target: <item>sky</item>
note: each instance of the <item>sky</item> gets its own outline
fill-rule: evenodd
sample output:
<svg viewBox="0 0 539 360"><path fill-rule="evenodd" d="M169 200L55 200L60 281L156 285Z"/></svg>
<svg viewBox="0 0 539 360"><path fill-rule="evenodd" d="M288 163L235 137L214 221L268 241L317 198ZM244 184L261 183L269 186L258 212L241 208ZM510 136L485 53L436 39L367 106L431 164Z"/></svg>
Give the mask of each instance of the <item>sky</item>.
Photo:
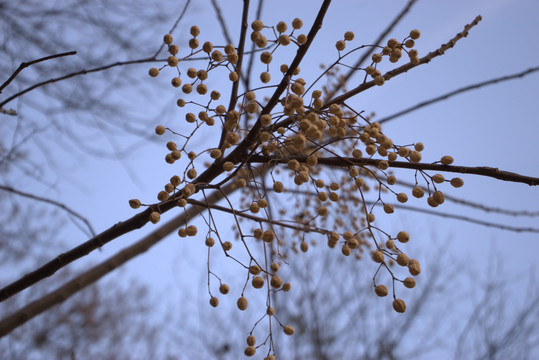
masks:
<svg viewBox="0 0 539 360"><path fill-rule="evenodd" d="M392 32L390 37L403 38L415 27L422 32L416 46L421 56L446 42L479 14L484 19L451 49L430 63L410 71L362 94L353 101L354 106L382 118L419 102L474 83L522 71L539 64L539 51L536 46L538 1L522 0L426 1L419 1ZM536 147L539 131L536 108L539 91L539 73L524 78L474 90L424 108L384 124L382 128L396 143L424 142L423 160L434 163L444 155L452 155L457 166L488 166L539 178L539 160ZM62 148L52 152L59 164L58 168L45 174L46 183L56 184L53 190L46 186L36 185L43 194L52 196L89 218L99 232L135 214L128 206L127 199L138 198L147 203L153 202L157 193L174 172L164 161L166 138L135 149L124 166L116 160L106 160L90 156L74 158ZM535 233L516 233L444 218L397 210L390 219L380 216L382 225L390 230L407 229L412 238L406 249L420 253L440 249L466 264L482 280L495 252L499 258L508 279L524 279L527 272L538 273L534 266L539 245L539 235ZM356 34L352 45L370 44L402 6L402 1L362 1L342 0L333 2L318 36L301 67L303 76L308 83L318 76L319 64L332 62L337 55L334 44L349 29ZM127 265L124 274L150 284L157 294L166 294L172 287L179 295L203 277L205 264L205 249L200 239L181 239L173 235ZM525 184L510 183L483 177L468 175L462 177L466 186L459 189L446 189L450 195L487 205L512 210L539 211L539 191ZM129 112L146 117L153 124L164 122L181 126L182 110L173 105L177 96L165 79L158 79L160 86L146 93L118 93ZM189 26L198 25L201 30L200 39L223 43L222 35L209 1L195 1L173 34L178 39L187 39ZM266 25L301 17L307 30L318 11L314 1L275 1L264 6L263 17ZM501 216L447 203L438 210L508 225L539 228L537 218ZM129 234L93 253L85 261L101 261L156 228L149 223L141 231ZM232 36L237 39L240 1L219 1ZM72 247L87 239L76 227L66 224L62 235ZM172 22L154 25L155 43L145 48L158 48L163 34L172 26ZM149 65L132 66L130 75L148 83L155 81L146 75ZM512 293L516 300L527 294L520 281ZM177 14L183 6L170 2L170 12ZM395 171L398 177L411 181L406 171ZM409 205L424 206L423 202L410 197ZM192 296L207 302L204 290ZM172 211L161 217L165 221L176 215ZM80 134L94 132L81 127ZM391 69L386 61L382 68ZM104 149L110 146L103 140Z"/></svg>

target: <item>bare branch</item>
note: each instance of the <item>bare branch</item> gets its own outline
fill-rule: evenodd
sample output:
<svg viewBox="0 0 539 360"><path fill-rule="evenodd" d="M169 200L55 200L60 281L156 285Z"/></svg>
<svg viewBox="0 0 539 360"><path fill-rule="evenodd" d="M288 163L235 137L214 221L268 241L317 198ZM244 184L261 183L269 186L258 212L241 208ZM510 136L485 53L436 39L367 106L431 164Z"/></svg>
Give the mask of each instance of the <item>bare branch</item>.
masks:
<svg viewBox="0 0 539 360"><path fill-rule="evenodd" d="M518 227L500 224L486 221L470 217L457 214L453 214L431 209L411 206L406 204L391 203L391 204L395 209L399 209L407 211L417 212L440 217L468 222L487 227L498 228L498 229L516 232L524 232L539 233L539 228L525 227ZM287 189L286 192L295 195L316 196L318 193L299 190ZM381 207L385 204L379 201L374 201L364 200L365 205ZM274 192L273 188L265 188L265 192ZM344 196L341 198L343 201L350 200L350 198ZM448 200L448 196L446 194L444 199Z"/></svg>
<svg viewBox="0 0 539 360"><path fill-rule="evenodd" d="M469 85L428 100L419 103L415 105L383 118L379 120L377 120L380 124L391 120L432 104L449 98L454 96L468 91L478 89L490 85L518 78L521 78L537 71L539 71L539 65L538 67L534 67L518 73L504 76L477 83Z"/></svg>
<svg viewBox="0 0 539 360"><path fill-rule="evenodd" d="M434 164L416 163L397 161L388 161L389 167L398 168L404 168L418 170L432 170L444 172L449 172L465 174L471 174L490 177L505 181L525 183L531 186L535 186L539 184L539 178L521 175L485 166L481 167L472 167ZM348 167L353 165L360 166L378 166L379 162L384 160L361 158L359 159L347 157L321 157L317 159L319 164L341 167ZM252 155L248 161L250 163L264 163L268 162L285 163L292 159L294 159L301 163L307 163L307 156L290 156L285 159L277 156L268 156Z"/></svg>
<svg viewBox="0 0 539 360"><path fill-rule="evenodd" d="M77 277L49 293L25 306L11 315L6 317L0 321L0 338L53 306L66 300L77 292L90 285L128 261L143 253L180 227L186 223L188 219L195 217L205 210L199 207L193 206L186 211L167 222L134 244L126 248L110 258L86 271ZM218 202L225 194L234 190L234 186L223 187L223 192L219 191L215 191L207 197L207 201L212 204Z"/></svg>
<svg viewBox="0 0 539 360"><path fill-rule="evenodd" d="M445 199L461 205L469 207L478 209L488 213L490 212L503 214L505 215L514 216L539 217L539 211L515 210L511 210L503 208L499 208L485 205L480 203L474 202L456 197L445 193ZM418 185L400 180L396 184L407 186L412 188ZM425 190L428 188L421 187Z"/></svg>
<svg viewBox="0 0 539 360"><path fill-rule="evenodd" d="M10 77L7 81L0 85L0 92L1 94L2 90L8 86L22 70L28 67L37 63L41 62L60 57L74 55L78 52L74 51L69 51L71 52L66 52L47 56L39 59L33 60L29 62L24 62L20 64L20 65Z"/></svg>
<svg viewBox="0 0 539 360"><path fill-rule="evenodd" d="M90 73L97 72L120 66L150 62L154 62L159 61L155 57L119 62L114 63L87 70L85 69L65 75L60 77L47 80L33 85L13 95L0 103L0 109L6 104L10 102L16 98L21 96L37 88L53 83L65 80L69 78L81 75L85 75Z"/></svg>
<svg viewBox="0 0 539 360"><path fill-rule="evenodd" d="M404 73L418 66L428 63L433 59L445 53L449 49L455 46L458 41L468 35L469 30L479 23L482 19L479 14L474 20L474 21L464 27L463 31L458 34L436 50L431 52L425 56L421 58L417 64L413 64L410 62L397 68L385 73L383 76L385 80L389 80L394 77ZM356 95L376 85L373 80L362 84L355 88L343 94L332 99L324 105L324 109L335 103L339 104L342 103L351 97Z"/></svg>
<svg viewBox="0 0 539 360"><path fill-rule="evenodd" d="M176 20L174 24L169 31L169 33L172 33L179 23L185 14L189 5L191 0L187 0L179 16ZM154 58L156 58L159 53L164 48L165 44L163 43L156 52L153 57Z"/></svg>
<svg viewBox="0 0 539 360"><path fill-rule="evenodd" d="M216 1L217 0L211 0L211 2L217 16L218 20L219 23L223 32L224 37L227 43L231 44L232 43L232 39L229 33L228 32L228 28L225 21L224 17L222 16L222 12Z"/></svg>
<svg viewBox="0 0 539 360"><path fill-rule="evenodd" d="M95 232L89 221L84 217L76 212L65 205L61 203L51 199L46 198L32 194L20 191L8 186L0 185L0 189L6 191L25 197L26 197L53 205L58 207L82 221L88 228L92 236L95 236Z"/></svg>
<svg viewBox="0 0 539 360"><path fill-rule="evenodd" d="M414 4L418 0L409 0L405 7L401 10L393 20L386 28L378 37L375 41L373 45L380 45L383 40L395 27L409 11ZM349 79L353 76L356 71L355 69L360 67L376 48L375 46L370 48L370 51L366 51L358 61L354 65L352 69L346 74L343 80L338 82L330 94L328 94L328 98L331 98L342 88L343 84L347 83Z"/></svg>

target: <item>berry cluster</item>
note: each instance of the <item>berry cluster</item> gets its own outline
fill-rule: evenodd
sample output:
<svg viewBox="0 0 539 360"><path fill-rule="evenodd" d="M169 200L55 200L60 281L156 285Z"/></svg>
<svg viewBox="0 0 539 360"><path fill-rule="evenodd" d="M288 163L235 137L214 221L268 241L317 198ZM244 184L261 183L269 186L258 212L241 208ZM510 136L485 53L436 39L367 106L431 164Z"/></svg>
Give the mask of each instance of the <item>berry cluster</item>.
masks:
<svg viewBox="0 0 539 360"><path fill-rule="evenodd" d="M421 63L417 51L413 48L421 33L414 29L401 42L391 38L384 47L362 45L344 53L347 46L356 36L349 30L335 45L339 58L311 83L299 76L300 68L290 62L279 65L282 77L273 85L271 75L278 49L293 46L300 48L309 42L307 35L295 33L303 27L301 19L293 19L290 32L287 24L281 21L275 26L265 26L261 20L252 21L250 37L256 51L248 54L230 44L217 46L206 40L200 47L198 26L191 27L186 54L179 56L183 49L173 43L172 34L166 34L163 39L170 54L161 68L150 68L149 75L156 78L168 67L175 71L170 83L181 92L177 101L186 123L180 133L162 125L155 127L156 134L163 135L168 132L177 136L181 143L167 141L165 161L169 164L181 163L179 174L173 177L156 196L160 203L151 205L150 222L157 223L160 218L160 204L173 202L183 209L198 202L193 195L215 189L227 199L228 208L207 202L205 241L209 255L217 243L224 254L236 260L248 275L237 301L237 308L242 311L248 308L247 294L264 288L267 306L262 317L269 320L269 336L258 346L253 333L260 319L248 334L245 355L252 357L260 346L270 345L266 359L274 359L271 327L277 322L287 336L294 334L294 328L279 321L272 306L272 295L291 290L291 284L280 277L279 268L285 264L289 251L307 253L317 242L306 237L310 233L318 233L325 237L329 248L339 247L343 256L361 259L366 252L377 267L373 279L374 293L382 298L389 294L388 286L377 282L379 272L384 269L392 278L393 307L398 313L406 310L405 301L396 297L396 284L401 283L406 288L414 288L421 269L419 261L411 258L401 249L411 238L405 230L391 235L377 226L376 216L378 208L389 215L408 201L408 194L393 189L399 183L391 168L400 162L418 165L422 160L423 144L419 142L403 145L396 145L374 119L348 105L346 99L335 97L333 84L339 83L338 70L349 56L362 49L381 50L372 55L370 66L355 69L366 73L364 83L384 84L386 80L379 68L384 57L396 64L406 52L412 65ZM427 204L433 207L443 204L445 197L439 186L447 182L457 188L463 185L461 178L446 180L442 174L431 175L416 168L411 195L416 198L427 196ZM241 247L238 251L231 241L222 241L212 215L215 210L232 214ZM242 56L252 56L258 60L260 84L237 93L238 86L250 83L241 69ZM220 299L213 293L210 279L217 279L219 294L226 295L232 291L208 266L208 289L210 306L218 307ZM209 79L221 79L223 72L233 84L227 107L220 90L207 88ZM179 237L198 236L197 226L187 224L178 230ZM191 139L197 138L220 139L197 151ZM239 203L233 203L227 195L236 190L243 192ZM454 161L450 156L445 156L438 162L448 166ZM407 275L398 275L394 263L406 269ZM135 209L144 204L134 198L129 205ZM242 249L248 259L245 263L236 254ZM207 173L213 173L211 181L204 180ZM321 85L321 78L327 79L329 85ZM204 64L198 68L186 66L196 64ZM272 96L279 96L273 104Z"/></svg>

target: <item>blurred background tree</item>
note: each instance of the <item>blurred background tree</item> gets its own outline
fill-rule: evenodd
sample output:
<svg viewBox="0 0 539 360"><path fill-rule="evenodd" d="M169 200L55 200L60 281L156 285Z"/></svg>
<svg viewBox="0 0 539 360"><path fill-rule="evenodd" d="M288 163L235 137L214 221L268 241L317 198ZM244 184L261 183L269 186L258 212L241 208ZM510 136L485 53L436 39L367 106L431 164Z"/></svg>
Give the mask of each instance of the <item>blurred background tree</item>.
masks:
<svg viewBox="0 0 539 360"><path fill-rule="evenodd" d="M157 88L165 83L159 78L157 85L140 76L158 59L156 42L181 19L185 11L218 19L225 39L235 33L225 25L236 25L224 16L227 7L213 2L212 15L205 14L196 4L169 2L94 3L72 1L51 5L36 1L12 2L0 2L0 15L3 34L0 71L8 76L22 62L65 51L77 50L77 55L44 62L22 71L13 83L2 91L1 102L36 83L91 69L101 69L91 74L51 83L32 95L18 97L16 102L0 106L3 110L15 111L17 116L1 115L0 161L2 193L0 205L12 221L1 224L2 285L81 241L73 236L75 229L87 235L110 224L123 216L103 201L79 200L67 203L74 189L78 194L110 182L98 180L106 177L107 167L88 168L88 174L98 172L86 182L70 172L95 158L100 165L109 160L122 169L125 177L102 194L112 202L115 196L124 200L132 196L133 188L122 192L126 179L144 190L147 179L141 179L137 167L155 154L159 143L151 133L161 119L178 117L174 112L175 95L165 99ZM429 354L424 345L412 346L409 339L398 336L412 331L414 321L437 323L445 285L452 291L451 282L434 264L408 311L410 318L399 326L374 298L367 278L354 280L347 286L319 269L337 268L343 264L322 249L313 247L317 261L290 262L289 279L298 285L288 298L274 298L280 317L296 326L294 343L279 338L283 358L336 358L350 356L361 358L399 358L404 354ZM206 328L193 338L186 334L176 337L178 325L154 326L164 311L148 308L148 289L146 285L135 283L126 290L109 280L80 292L68 302L25 325L0 341L10 358L67 357L106 357L111 344L124 342L111 358L182 357L182 351L164 344L201 342L199 351L209 356L236 358L238 337L217 343L213 339L232 332L227 318L213 337L205 338ZM482 287L485 300L468 319L457 345L445 347L458 358L525 358L537 350L537 330L528 320L538 318L535 311L508 311L508 327L494 327L491 308L506 309L499 284L492 279ZM8 314L95 263L95 257L79 264L76 270L66 270L29 292L2 303L2 314ZM201 324L187 312L179 325L180 329ZM533 277L530 282L529 309L537 302ZM433 294L438 299L430 310L426 290L437 289ZM362 262L346 261L349 268L340 272L352 273ZM388 317L384 331L378 330L378 317ZM97 209L105 219L96 218L87 208ZM39 186L39 199L29 197L35 187ZM299 307L315 308L304 317ZM254 11L261 12L265 4L258 2ZM315 289L337 287L327 293ZM378 315L373 319L363 321L365 315ZM142 329L129 334L124 329ZM408 13L395 8L396 15ZM135 343L140 345L141 350L132 350ZM246 328L253 323L243 318ZM431 346L439 351L439 341ZM358 349L349 345L357 340ZM144 104L142 113L136 103ZM152 355L152 347L161 349ZM365 331L371 325L376 331ZM146 173L153 173L150 165Z"/></svg>

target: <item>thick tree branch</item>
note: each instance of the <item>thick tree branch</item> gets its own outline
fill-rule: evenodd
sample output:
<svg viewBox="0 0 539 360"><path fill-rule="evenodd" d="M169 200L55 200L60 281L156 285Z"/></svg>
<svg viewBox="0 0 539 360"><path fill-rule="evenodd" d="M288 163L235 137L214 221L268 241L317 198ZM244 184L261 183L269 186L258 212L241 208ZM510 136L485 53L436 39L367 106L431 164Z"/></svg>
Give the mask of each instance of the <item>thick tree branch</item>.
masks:
<svg viewBox="0 0 539 360"><path fill-rule="evenodd" d="M167 222L134 244L121 251L103 262L93 267L77 277L61 286L55 290L34 301L12 314L0 320L0 337L4 336L41 313L64 301L79 291L95 282L107 274L133 258L147 251L147 250L186 223L188 219L191 219L205 210L201 207L193 206L186 211ZM234 190L235 186L229 186L220 191L216 191L207 197L208 202L215 203L222 199L223 194Z"/></svg>
<svg viewBox="0 0 539 360"><path fill-rule="evenodd" d="M539 178L521 175L491 167L474 167L419 163L415 163L399 161L387 161L390 168L404 168L418 170L432 170L436 171L478 175L495 178L500 180L507 181L525 183L531 186L535 186L539 184ZM377 167L380 161L386 161L384 160L363 158L358 159L347 157L320 157L317 164L341 167L358 166L373 166ZM287 163L289 160L294 159L301 163L307 163L307 156L290 156L286 158L275 156L265 156L255 155L250 157L247 163L266 163L270 162L279 163Z"/></svg>
<svg viewBox="0 0 539 360"><path fill-rule="evenodd" d="M175 206L179 195L166 202L153 205L140 213L122 222L116 224L95 237L67 252L59 255L55 259L0 290L0 302L25 289L51 275L64 266L84 256L114 239L143 226L149 222L149 216L152 211L158 211L163 214ZM307 43L301 46L289 69L290 74L286 74L274 95L264 110L269 113L277 103L280 96L287 86L286 76L290 76L301 61L314 37L320 28L324 16L331 1L325 0L309 34ZM196 184L208 184L223 172L222 162L216 161L192 182ZM253 134L249 140L249 136L226 158L229 162L238 159L244 156L248 147L257 140ZM250 133L258 132L260 128L259 120ZM109 65L109 67L118 66L117 63Z"/></svg>

